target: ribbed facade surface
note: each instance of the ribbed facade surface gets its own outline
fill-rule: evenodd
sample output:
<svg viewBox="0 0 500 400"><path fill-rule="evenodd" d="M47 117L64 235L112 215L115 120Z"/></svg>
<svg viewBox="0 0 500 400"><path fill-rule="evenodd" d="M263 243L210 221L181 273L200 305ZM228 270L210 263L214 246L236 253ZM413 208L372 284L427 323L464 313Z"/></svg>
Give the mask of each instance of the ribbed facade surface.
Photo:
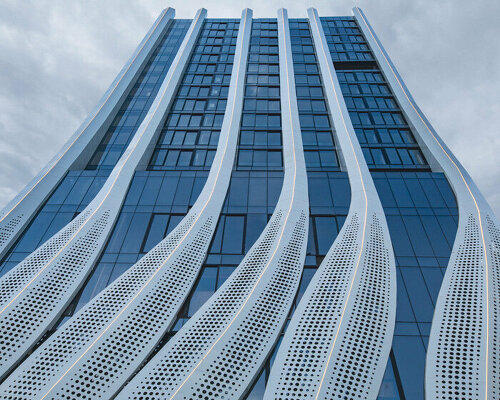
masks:
<svg viewBox="0 0 500 400"><path fill-rule="evenodd" d="M47 166L0 213L0 399L246 399L250 400L331 399L415 400L500 399L500 223L474 183L419 109L364 13L355 7L352 16L320 16L314 8L308 9L306 18L289 18L286 9L278 10L275 18L253 18L252 10L245 8L237 19L211 19L202 8L190 19L176 19L173 8L162 12L94 110Z"/></svg>

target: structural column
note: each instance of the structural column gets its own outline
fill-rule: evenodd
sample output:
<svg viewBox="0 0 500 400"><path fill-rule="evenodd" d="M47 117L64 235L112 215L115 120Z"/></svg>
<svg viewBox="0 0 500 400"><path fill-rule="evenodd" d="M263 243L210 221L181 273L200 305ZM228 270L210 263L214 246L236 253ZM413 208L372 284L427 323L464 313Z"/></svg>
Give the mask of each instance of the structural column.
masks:
<svg viewBox="0 0 500 400"><path fill-rule="evenodd" d="M99 102L95 108L59 152L20 193L5 206L0 212L0 258L3 257L61 181L69 170L88 161L108 129L132 87L135 83L163 35L172 22L175 12L171 7L163 11Z"/></svg>
<svg viewBox="0 0 500 400"><path fill-rule="evenodd" d="M307 183L297 106L287 13L283 9L278 12L278 25L283 145L285 173L282 191L274 212L267 226L238 267L221 287L118 395L118 399L182 399L215 398L240 399L251 386L265 360L273 348L288 314L297 290L305 257L308 225L308 206Z"/></svg>
<svg viewBox="0 0 500 400"><path fill-rule="evenodd" d="M500 349L500 256L498 250L500 246L500 225L486 201L468 174L435 131L415 102L360 8L354 8L353 13L375 56L377 61L417 139L430 161L433 168L444 172L456 196L459 209L459 224L452 252L436 305L427 352L425 387L427 399L500 399L500 360L498 356Z"/></svg>
<svg viewBox="0 0 500 400"><path fill-rule="evenodd" d="M82 285L90 272L113 227L132 178L137 167L146 155L151 143L155 141L159 134L178 84L183 75L184 67L196 40L207 11L202 9L197 14L149 111L126 150L111 173L103 187L89 205L70 223L0 279L0 337L4 338L0 358L0 376L4 376L31 348L56 321Z"/></svg>
<svg viewBox="0 0 500 400"><path fill-rule="evenodd" d="M328 106L335 130L336 139L347 170L352 194L348 216L338 236L311 281L296 310L288 327L273 365L264 399L328 399L337 398L376 399L385 369L391 346L395 320L396 294L395 262L384 212L350 120L317 11L311 8L308 12L310 26Z"/></svg>
<svg viewBox="0 0 500 400"><path fill-rule="evenodd" d="M17 369L0 387L0 396L31 399L60 398L91 399L112 397L144 362L167 331L172 327L178 312L191 289L200 270L213 235L230 181L232 166L234 162L243 102L243 91L252 17L252 10L245 9L241 18L227 104L216 154L206 184L194 205L186 216L171 233L140 260L85 306L58 330ZM195 19L190 34L194 37L193 29L198 29L206 10L201 10ZM87 384L88 379L92 379L92 384ZM76 385L78 392L73 391Z"/></svg>

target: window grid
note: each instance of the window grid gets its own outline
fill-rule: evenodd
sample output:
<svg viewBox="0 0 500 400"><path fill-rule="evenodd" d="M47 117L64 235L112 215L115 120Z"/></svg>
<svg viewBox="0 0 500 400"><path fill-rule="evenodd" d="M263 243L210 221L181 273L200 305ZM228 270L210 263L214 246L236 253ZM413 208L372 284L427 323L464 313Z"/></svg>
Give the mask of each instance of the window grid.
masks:
<svg viewBox="0 0 500 400"><path fill-rule="evenodd" d="M353 18L334 18L328 17L321 20L332 59L334 63L341 88L348 111L367 163L371 170L431 170L428 165L399 107L375 61L367 43Z"/></svg>
<svg viewBox="0 0 500 400"><path fill-rule="evenodd" d="M326 38L327 43L332 56L332 61L370 61L374 60L373 56L360 30L353 17L323 17L320 18Z"/></svg>
<svg viewBox="0 0 500 400"><path fill-rule="evenodd" d="M430 169L413 135L380 72L367 70L350 71L344 70L337 73L346 104L361 147L368 165L372 169Z"/></svg>
<svg viewBox="0 0 500 400"><path fill-rule="evenodd" d="M385 212L396 260L397 274L397 303L395 333L391 355L379 395L379 400L400 399L423 399L425 356L433 313L438 294L450 255L456 233L458 221L458 209L454 195L443 173L419 172L372 172L373 178Z"/></svg>
<svg viewBox="0 0 500 400"><path fill-rule="evenodd" d="M125 150L150 108L174 58L190 25L191 20L174 20L172 25L168 28L162 40L153 53L127 97L121 108L85 169L112 169Z"/></svg>
<svg viewBox="0 0 500 400"><path fill-rule="evenodd" d="M239 148L237 158L237 170L271 170L280 171L283 169L282 152L280 90L277 22L272 20L254 20L252 24L245 87L245 95L240 133Z"/></svg>
<svg viewBox="0 0 500 400"><path fill-rule="evenodd" d="M292 54L295 76L297 99L306 165L307 170L339 171L339 164L334 142L332 126L323 91L323 87L311 34L307 20L293 20L289 22Z"/></svg>
<svg viewBox="0 0 500 400"><path fill-rule="evenodd" d="M239 20L226 20L222 22L215 20L207 20L204 24L198 41L194 48L182 80L154 151L148 169L152 170L209 170L215 154L226 106L239 26Z"/></svg>

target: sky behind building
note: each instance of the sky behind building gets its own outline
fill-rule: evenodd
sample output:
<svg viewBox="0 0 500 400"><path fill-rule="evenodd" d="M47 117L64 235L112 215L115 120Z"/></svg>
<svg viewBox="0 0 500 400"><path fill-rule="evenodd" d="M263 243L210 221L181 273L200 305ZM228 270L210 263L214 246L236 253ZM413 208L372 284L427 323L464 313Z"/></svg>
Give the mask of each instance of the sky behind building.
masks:
<svg viewBox="0 0 500 400"><path fill-rule="evenodd" d="M462 162L498 215L500 211L499 163L500 143L497 128L500 124L500 46L498 40L500 29L497 19L500 14L500 3L493 1L472 2L445 0L438 2L419 0L409 2L393 1L297 1L255 0L249 3L223 0L198 2L174 1L88 1L71 2L55 1L17 2L8 0L0 4L0 207L12 198L49 160L76 129L97 102L163 8L170 6L176 8L176 18L192 18L197 8L203 6L209 10L209 17L239 18L243 7L252 7L255 17L275 17L277 8L287 7L290 17L306 17L306 7L315 6L321 15L350 15L353 5L362 7L396 65L417 102L456 156Z"/></svg>

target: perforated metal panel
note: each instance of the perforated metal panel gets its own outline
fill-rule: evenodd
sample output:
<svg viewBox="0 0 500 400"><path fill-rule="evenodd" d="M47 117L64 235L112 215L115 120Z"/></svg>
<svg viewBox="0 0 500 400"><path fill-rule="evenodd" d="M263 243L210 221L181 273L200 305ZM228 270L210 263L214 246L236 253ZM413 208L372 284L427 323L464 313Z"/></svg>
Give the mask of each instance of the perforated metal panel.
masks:
<svg viewBox="0 0 500 400"><path fill-rule="evenodd" d="M308 9L309 19L329 109L336 131L336 139L345 162L353 195L346 222L309 285L290 322L272 368L264 399L376 399L385 368L393 335L396 300L395 264L385 217L376 190L365 162L343 99L318 15L315 9Z"/></svg>
<svg viewBox="0 0 500 400"><path fill-rule="evenodd" d="M456 196L459 208L459 224L452 252L436 305L427 352L425 389L427 399L494 399L499 398L498 387L499 378L498 357L499 352L498 327L498 273L500 266L495 234L498 230L499 223L486 201L466 171L440 138L415 102L360 8L354 8L353 12L406 118L410 123L414 134L434 170L443 170Z"/></svg>
<svg viewBox="0 0 500 400"><path fill-rule="evenodd" d="M16 371L0 388L2 395L20 398L30 398L35 394L41 397L47 393L47 398L74 398L71 391L77 386L80 398L91 399L106 398L120 387L123 382L151 350L151 336L158 341L164 333L164 320L171 321L178 308L179 297L183 298L197 274L199 266L192 261L203 257L212 231L213 220L205 221L189 245L184 247L181 252L174 253L180 242L192 228L197 216L192 215L186 219L163 241L154 248L133 267L85 307L59 330L24 363ZM170 257L176 259L161 271L158 263ZM90 378L95 385L86 384Z"/></svg>
<svg viewBox="0 0 500 400"><path fill-rule="evenodd" d="M189 213L169 235L126 272L84 307L58 330L17 369L0 387L0 396L29 399L35 396L50 399L87 399L110 398L141 365L173 323L176 315L188 294L204 261L228 187L237 144L238 130L241 115L246 62L250 35L251 11L245 9L240 26L226 112L216 155L205 186ZM204 18L205 10L201 10L193 22L197 26Z"/></svg>
<svg viewBox="0 0 500 400"><path fill-rule="evenodd" d="M70 167L89 157L95 150L131 88L173 19L175 14L171 7L162 12L147 34L94 109L60 151L26 187L0 211L0 259L5 254L34 216L40 207L61 181Z"/></svg>
<svg viewBox="0 0 500 400"><path fill-rule="evenodd" d="M206 399L221 398L234 399L239 398L252 381L260 366L273 346L288 312L300 279L302 264L305 253L307 221L306 215L300 214L292 227L292 232L285 233L283 228L289 228L290 220L284 223L289 210L280 210L276 212L261 236L232 275L216 293L142 370L117 398L137 399L148 397L152 399L190 399L199 398Z"/></svg>
<svg viewBox="0 0 500 400"><path fill-rule="evenodd" d="M0 246L5 247L5 252L9 246L9 243L16 237L16 233L19 232L19 225L23 218L24 214L20 214L15 211L10 211L4 209L0 215L0 220L2 224L0 228ZM9 214L9 216L6 215Z"/></svg>
<svg viewBox="0 0 500 400"><path fill-rule="evenodd" d="M27 352L55 322L84 282L109 235L136 168L150 144L155 138L182 74L184 66L200 29L206 11L200 11L187 34L151 108L130 144L102 188L93 200L80 215L0 279L0 286L3 290L0 299L0 337L5 337L9 343L4 347L0 363L0 376L4 376Z"/></svg>
<svg viewBox="0 0 500 400"><path fill-rule="evenodd" d="M5 278L0 280L0 310L3 310L24 287L31 280L38 274L42 273L41 269L45 264L46 260L54 258L57 254L61 247L71 239L79 229L81 229L91 212L90 210L86 210L73 220L61 234L53 237L47 241L46 245L41 248L39 252L35 252L29 256L9 274L6 274Z"/></svg>
<svg viewBox="0 0 500 400"><path fill-rule="evenodd" d="M440 334L442 338L436 345L435 367L439 374L433 394L433 398L442 399L447 399L451 396L472 399L480 398L480 394L484 389L480 375L481 368L480 361L482 349L480 336L484 329L485 322L483 318L485 305L481 300L484 296L484 279L480 270L475 267L482 262L483 252L481 247L479 227L473 215L461 216L467 220L464 232L464 239L458 248L458 252L453 256L455 264L450 277L451 282L447 285L447 291L442 293L445 297L445 303L451 303L443 314L440 326ZM450 379L449 372L454 373L456 379ZM462 315L465 311L468 315L465 319Z"/></svg>
<svg viewBox="0 0 500 400"><path fill-rule="evenodd" d="M278 16L281 98L283 125L283 146L285 165L285 175L282 191L274 213L264 231L238 267L221 287L118 395L118 399L237 399L242 397L251 384L272 348L285 321L297 290L305 257L308 225L308 209L307 184L296 101L286 10L280 10Z"/></svg>
<svg viewBox="0 0 500 400"><path fill-rule="evenodd" d="M490 238L489 251L492 266L489 272L489 279L491 283L491 289L489 293L489 305L491 329L489 335L489 341L488 346L491 347L491 364L490 373L488 378L489 394L492 399L500 398L500 357L499 353L500 331L500 229L494 218L487 216L486 219L488 231Z"/></svg>
<svg viewBox="0 0 500 400"><path fill-rule="evenodd" d="M365 251L361 265L357 292L352 294L352 308L350 313L345 315L344 325L340 330L337 339L339 348L334 364L330 359L329 368L323 378L325 381L320 389L318 398L333 399L337 398L364 399L375 398L380 382L380 376L385 368L385 363L392 336L394 309L394 297L391 297L391 291L394 287L394 274L391 274L394 264L391 265L390 251L387 246L383 229L377 216L373 214L370 218Z"/></svg>
<svg viewBox="0 0 500 400"><path fill-rule="evenodd" d="M445 400L458 398L477 399L495 399L500 397L499 386L500 373L498 361L499 341L499 293L498 276L500 269L500 261L498 249L498 223L495 217L489 213L484 217L476 208L459 206L460 221L452 253L439 295L433 320L428 350L426 369L426 398ZM486 207L477 207L484 212Z"/></svg>

